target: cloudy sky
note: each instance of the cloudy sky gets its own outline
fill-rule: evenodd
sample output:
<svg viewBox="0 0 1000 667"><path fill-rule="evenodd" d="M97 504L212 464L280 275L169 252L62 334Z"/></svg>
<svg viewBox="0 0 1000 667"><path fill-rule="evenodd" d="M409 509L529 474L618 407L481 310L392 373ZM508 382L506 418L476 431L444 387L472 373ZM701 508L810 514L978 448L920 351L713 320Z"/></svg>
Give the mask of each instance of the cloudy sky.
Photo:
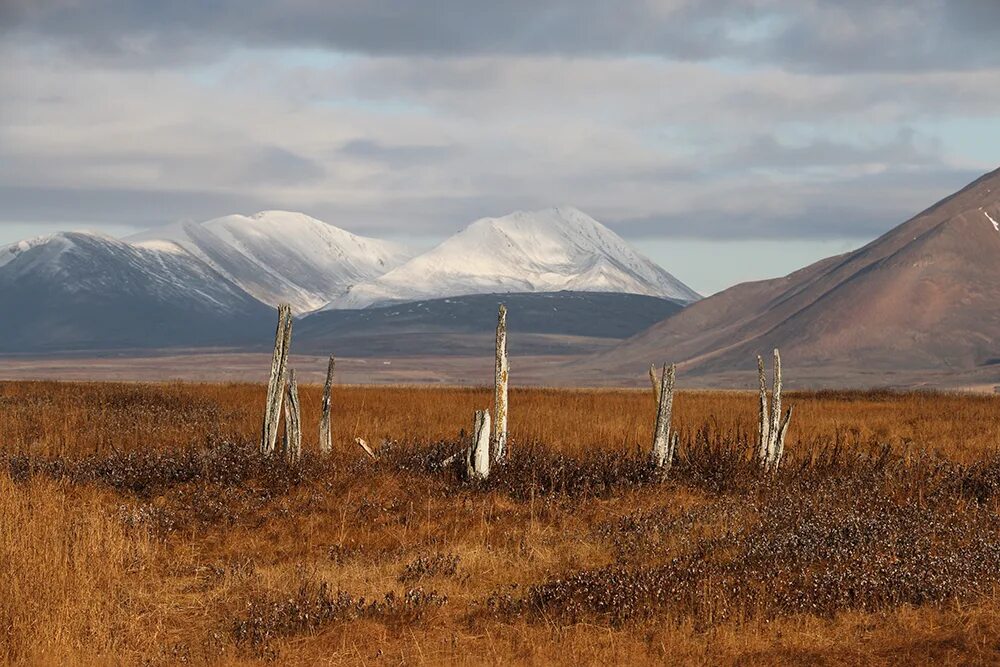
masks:
<svg viewBox="0 0 1000 667"><path fill-rule="evenodd" d="M708 294L736 281L777 275L867 241L1000 163L1000 3L995 0L423 0L146 0L0 0L0 243L57 229L97 229L117 234L174 221L271 208L301 210L353 231L429 245L479 217L559 204L573 204L606 223L698 290Z"/></svg>

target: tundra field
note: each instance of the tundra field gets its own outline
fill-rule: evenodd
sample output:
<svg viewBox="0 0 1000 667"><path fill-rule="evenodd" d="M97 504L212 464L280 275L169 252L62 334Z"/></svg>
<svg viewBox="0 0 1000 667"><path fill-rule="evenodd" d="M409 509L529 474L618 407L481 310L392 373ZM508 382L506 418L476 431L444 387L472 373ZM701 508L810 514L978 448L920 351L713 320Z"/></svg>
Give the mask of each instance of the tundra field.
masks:
<svg viewBox="0 0 1000 667"><path fill-rule="evenodd" d="M991 396L836 392L785 394L794 409L783 465L774 476L761 474L750 455L757 428L756 394L732 392L678 392L673 420L682 435L677 460L665 478L648 462L655 407L651 391L512 389L510 407L511 459L483 482L467 482L440 462L461 449L475 409L491 406L491 389L336 386L333 394L334 452L322 458L316 453L321 387L300 388L306 453L298 464L264 459L256 452L266 389L261 385L0 382L0 655L4 662L47 664L301 663L770 664L997 663L1000 658L1000 399ZM357 435L382 449L374 462L352 442Z"/></svg>

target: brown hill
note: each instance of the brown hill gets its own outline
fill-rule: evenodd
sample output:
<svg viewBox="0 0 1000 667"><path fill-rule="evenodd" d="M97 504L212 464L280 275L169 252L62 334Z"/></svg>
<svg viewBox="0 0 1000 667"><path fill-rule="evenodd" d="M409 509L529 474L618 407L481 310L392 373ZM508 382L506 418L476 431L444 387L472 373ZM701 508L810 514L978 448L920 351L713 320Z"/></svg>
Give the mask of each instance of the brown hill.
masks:
<svg viewBox="0 0 1000 667"><path fill-rule="evenodd" d="M690 377L721 379L740 369L754 369L754 356L780 347L785 365L801 380L813 379L820 384L921 384L924 377L933 384L995 381L1000 372L1000 232L993 220L1000 222L1000 173L997 169L858 250L821 261L782 278L739 285L694 304L606 352L591 358L579 378L639 378L650 362L669 358L680 363L680 370Z"/></svg>

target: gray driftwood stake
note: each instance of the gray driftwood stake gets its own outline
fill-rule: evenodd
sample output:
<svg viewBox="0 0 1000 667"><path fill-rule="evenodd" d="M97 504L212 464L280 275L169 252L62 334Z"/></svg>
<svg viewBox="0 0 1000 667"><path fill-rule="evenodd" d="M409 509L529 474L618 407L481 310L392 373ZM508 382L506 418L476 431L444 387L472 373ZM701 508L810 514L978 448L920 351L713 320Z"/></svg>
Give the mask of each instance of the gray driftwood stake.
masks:
<svg viewBox="0 0 1000 667"><path fill-rule="evenodd" d="M278 319L263 421L260 448L261 452L266 455L273 453L277 440L287 368L288 350L290 343L292 321L290 307L286 304L281 304L278 309Z"/></svg>
<svg viewBox="0 0 1000 667"><path fill-rule="evenodd" d="M496 335L495 384L494 410L495 418L493 427L494 455L494 460L498 462L505 460L507 453L508 397L509 364L507 354L506 307L502 303L499 307Z"/></svg>
<svg viewBox="0 0 1000 667"><path fill-rule="evenodd" d="M378 461L378 456L371 448L365 440L359 437L355 437L355 441L363 450L373 461Z"/></svg>
<svg viewBox="0 0 1000 667"><path fill-rule="evenodd" d="M657 377L655 366L655 364L650 364L649 371L649 376L653 390L654 400L657 407L658 408L660 401L660 381Z"/></svg>
<svg viewBox="0 0 1000 667"><path fill-rule="evenodd" d="M489 476L490 468L490 436L491 426L490 414L488 410L476 410L471 446L467 451L467 474L470 479L484 479Z"/></svg>
<svg viewBox="0 0 1000 667"><path fill-rule="evenodd" d="M672 404L675 381L676 366L672 364L668 366L664 363L660 389L660 398L658 406L653 442L653 456L655 465L667 471L672 464L674 449L677 439L671 435Z"/></svg>
<svg viewBox="0 0 1000 667"><path fill-rule="evenodd" d="M766 381L766 373L763 358L758 355L757 359L758 363L759 383L759 418L758 429L759 441L757 453L758 462L763 466L767 467L769 455L770 429L770 416L768 404Z"/></svg>
<svg viewBox="0 0 1000 667"><path fill-rule="evenodd" d="M319 429L319 449L322 454L326 455L331 453L332 449L331 420L331 396L334 370L335 366L335 357L331 355L328 362L328 366L322 401L322 408L321 419Z"/></svg>
<svg viewBox="0 0 1000 667"><path fill-rule="evenodd" d="M288 378L287 389L287 402L285 406L285 458L290 461L297 461L301 458L302 445L301 418L299 398L296 379L294 370L290 370Z"/></svg>
<svg viewBox="0 0 1000 667"><path fill-rule="evenodd" d="M776 347L773 352L773 380L771 402L771 417L769 429L769 462L774 465L777 449L777 440L780 434L781 426L781 414L782 402L781 397L782 383L780 354Z"/></svg>
<svg viewBox="0 0 1000 667"><path fill-rule="evenodd" d="M757 454L759 463L767 470L776 470L779 466L783 455L784 443L792 410L788 409L783 420L781 413L782 404L781 399L782 382L780 352L774 349L774 374L771 399L769 406L766 388L766 376L763 359L758 355L759 389L760 393L759 406L759 441Z"/></svg>

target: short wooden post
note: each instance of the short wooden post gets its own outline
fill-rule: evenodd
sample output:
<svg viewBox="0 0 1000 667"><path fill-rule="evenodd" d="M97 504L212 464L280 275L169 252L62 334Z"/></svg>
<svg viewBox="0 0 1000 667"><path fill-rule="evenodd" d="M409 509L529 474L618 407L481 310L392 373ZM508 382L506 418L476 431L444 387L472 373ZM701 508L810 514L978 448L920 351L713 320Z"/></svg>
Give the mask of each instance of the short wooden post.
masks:
<svg viewBox="0 0 1000 667"><path fill-rule="evenodd" d="M357 437L356 436L355 441L369 457L374 461L378 461L378 456L363 438Z"/></svg>
<svg viewBox="0 0 1000 667"><path fill-rule="evenodd" d="M476 410L471 445L467 452L467 458L466 462L467 476L471 479L486 479L490 472L490 441L491 423L489 410Z"/></svg>
<svg viewBox="0 0 1000 667"><path fill-rule="evenodd" d="M290 306L286 304L281 304L278 309L278 320L262 428L260 450L263 455L270 455L274 450L276 445L286 378L288 354L290 343L292 320Z"/></svg>
<svg viewBox="0 0 1000 667"><path fill-rule="evenodd" d="M677 438L672 436L671 431L672 407L676 368L674 364L668 365L664 364L659 394L660 398L658 406L653 442L653 457L655 465L661 469L668 470L672 463Z"/></svg>
<svg viewBox="0 0 1000 667"><path fill-rule="evenodd" d="M285 406L285 455L286 459L293 462L299 460L301 456L302 446L301 421L299 397L294 370L290 370L287 386L287 402Z"/></svg>
<svg viewBox="0 0 1000 667"><path fill-rule="evenodd" d="M495 385L494 410L495 418L493 426L494 460L498 462L505 460L507 455L508 395L509 363L507 354L506 305L500 304L498 314L498 322L496 332Z"/></svg>
<svg viewBox="0 0 1000 667"><path fill-rule="evenodd" d="M335 363L335 357L331 355L328 361L328 365L322 400L322 410L319 431L319 449L322 454L327 455L331 453L332 449L331 420L331 398L333 378Z"/></svg>

